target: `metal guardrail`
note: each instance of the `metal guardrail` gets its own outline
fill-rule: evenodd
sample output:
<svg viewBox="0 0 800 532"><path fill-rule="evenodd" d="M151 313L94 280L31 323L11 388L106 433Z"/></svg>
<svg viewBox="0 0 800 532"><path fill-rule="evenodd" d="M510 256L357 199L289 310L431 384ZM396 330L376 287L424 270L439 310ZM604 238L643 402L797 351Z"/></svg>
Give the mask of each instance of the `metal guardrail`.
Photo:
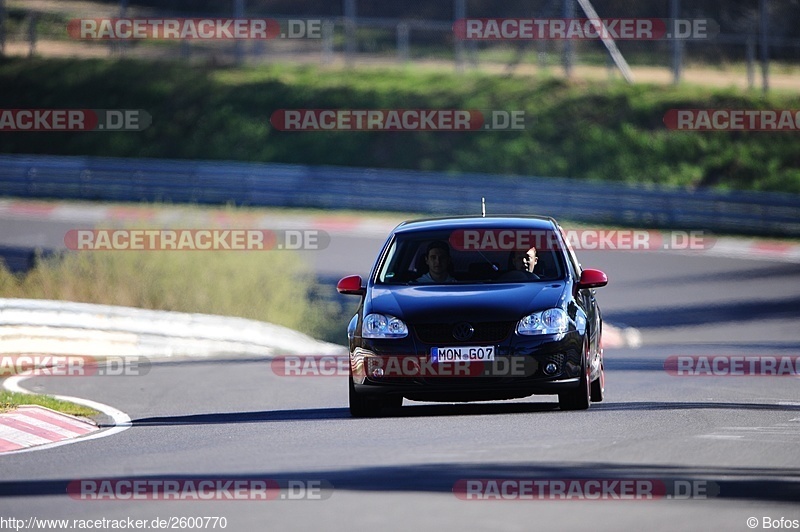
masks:
<svg viewBox="0 0 800 532"><path fill-rule="evenodd" d="M38 353L95 356L144 356L154 358L178 356L202 357L231 355L236 356L272 357L278 354L329 355L340 355L348 353L345 347L315 339L297 331L279 325L243 318L134 308L63 301L0 298L0 355Z"/></svg>
<svg viewBox="0 0 800 532"><path fill-rule="evenodd" d="M403 170L208 161L14 155L2 155L0 159L0 195L33 198L130 202L161 202L215 204L235 203L241 205L414 212L439 215L479 213L481 196L486 197L489 213L518 214L541 214L580 222L738 233L800 237L800 195L754 192L687 191L655 186L636 186L612 182L597 182L573 179L481 174L454 174Z"/></svg>

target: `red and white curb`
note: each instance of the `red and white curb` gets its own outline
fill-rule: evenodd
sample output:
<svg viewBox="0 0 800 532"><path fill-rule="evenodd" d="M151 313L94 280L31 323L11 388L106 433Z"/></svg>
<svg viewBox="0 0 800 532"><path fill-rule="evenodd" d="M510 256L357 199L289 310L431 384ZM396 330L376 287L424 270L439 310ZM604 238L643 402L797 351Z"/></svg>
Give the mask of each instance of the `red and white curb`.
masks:
<svg viewBox="0 0 800 532"><path fill-rule="evenodd" d="M110 429L103 430L91 421L59 413L40 406L22 406L13 411L0 415L0 455L48 449L68 444L110 436L126 430L132 426L130 416L110 406L86 399L55 395L56 399L67 401L89 407L104 413L112 419L113 425ZM30 377L24 376L14 376L6 379L2 384L6 390L17 393L32 394L32 392L21 387L20 383Z"/></svg>
<svg viewBox="0 0 800 532"><path fill-rule="evenodd" d="M57 412L41 406L33 405L23 405L10 412L0 414L0 452L12 451L34 446L60 441L71 438L76 438L99 430L96 424L90 421Z"/></svg>
<svg viewBox="0 0 800 532"><path fill-rule="evenodd" d="M631 327L618 327L607 323L603 323L602 342L604 348L639 348L642 344L642 335L638 329Z"/></svg>
<svg viewBox="0 0 800 532"><path fill-rule="evenodd" d="M800 244L792 242L787 242L744 238L720 237L713 247L705 252L708 255L740 259L767 260L785 262L800 263Z"/></svg>

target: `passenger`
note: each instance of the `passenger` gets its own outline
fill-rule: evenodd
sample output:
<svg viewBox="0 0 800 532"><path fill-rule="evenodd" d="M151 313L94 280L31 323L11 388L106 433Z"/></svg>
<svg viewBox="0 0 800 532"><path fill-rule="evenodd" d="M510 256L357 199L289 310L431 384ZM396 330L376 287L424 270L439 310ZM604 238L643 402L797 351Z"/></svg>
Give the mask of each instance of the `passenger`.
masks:
<svg viewBox="0 0 800 532"><path fill-rule="evenodd" d="M427 247L425 258L425 262L428 267L428 272L415 280L420 283L452 283L458 281L449 274L450 260L450 253L448 243L438 240L430 243Z"/></svg>
<svg viewBox="0 0 800 532"><path fill-rule="evenodd" d="M509 259L510 270L501 276L500 280L507 281L513 281L536 280L540 279L539 275L534 274L533 271L538 261L536 249L533 247L527 250L517 250L513 251Z"/></svg>

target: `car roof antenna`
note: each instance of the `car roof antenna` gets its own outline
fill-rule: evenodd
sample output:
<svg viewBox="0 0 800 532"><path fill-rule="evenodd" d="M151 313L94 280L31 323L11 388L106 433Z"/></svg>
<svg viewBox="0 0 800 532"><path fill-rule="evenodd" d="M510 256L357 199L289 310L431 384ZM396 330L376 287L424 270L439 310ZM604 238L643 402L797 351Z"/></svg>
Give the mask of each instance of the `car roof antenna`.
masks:
<svg viewBox="0 0 800 532"><path fill-rule="evenodd" d="M493 263L478 249L478 252L484 260L491 265L493 271L497 272L499 269L497 265ZM482 217L485 218L486 212L485 197L482 197L481 202Z"/></svg>

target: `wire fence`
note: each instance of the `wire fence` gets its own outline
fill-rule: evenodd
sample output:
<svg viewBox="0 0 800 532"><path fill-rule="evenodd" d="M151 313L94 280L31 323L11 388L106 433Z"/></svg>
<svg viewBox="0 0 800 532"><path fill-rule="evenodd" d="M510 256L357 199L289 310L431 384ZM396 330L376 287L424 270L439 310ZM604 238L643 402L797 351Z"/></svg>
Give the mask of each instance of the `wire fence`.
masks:
<svg viewBox="0 0 800 532"><path fill-rule="evenodd" d="M0 50L8 56L141 57L222 64L285 62L348 66L417 64L460 71L478 69L504 73L542 73L587 78L612 78L624 76L624 71L609 53L608 44L597 38L468 38L458 33L458 21L485 19L532 19L553 21L591 18L586 8L596 7L596 15L604 20L659 19L669 25L673 21L707 21L706 37L661 39L625 38L612 43L632 71L631 81L673 83L684 81L767 89L773 87L797 89L800 79L800 17L786 1L762 0L747 3L735 2L727 10L712 3L674 0L647 5L629 0L535 0L528 2L481 3L462 0L421 3L413 0L379 8L365 0L345 0L341 2L241 0L219 3L174 1L130 4L128 0L94 1L44 0L30 6L20 0L0 0ZM237 19L269 18L282 28L275 38L249 40L149 39L118 41L75 39L68 30L70 21L103 18L181 18L226 17ZM282 39L293 24L303 31Z"/></svg>

